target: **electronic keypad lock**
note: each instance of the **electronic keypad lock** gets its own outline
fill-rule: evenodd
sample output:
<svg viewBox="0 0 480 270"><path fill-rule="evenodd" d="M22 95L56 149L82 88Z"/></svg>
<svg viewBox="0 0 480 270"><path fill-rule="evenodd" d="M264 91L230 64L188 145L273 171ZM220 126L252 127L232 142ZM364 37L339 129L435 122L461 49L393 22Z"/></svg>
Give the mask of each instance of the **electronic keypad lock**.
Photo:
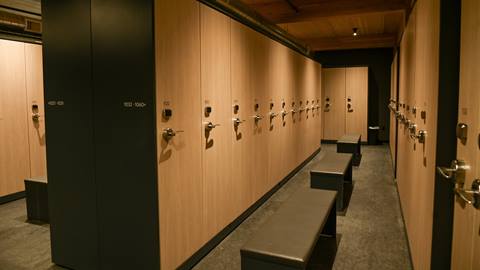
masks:
<svg viewBox="0 0 480 270"><path fill-rule="evenodd" d="M162 135L163 137L167 142L174 137L178 133L185 132L181 130L178 130L176 131L171 128L165 128L163 131Z"/></svg>
<svg viewBox="0 0 480 270"><path fill-rule="evenodd" d="M39 122L40 120L39 108L37 104L33 104L32 107L32 120L35 122Z"/></svg>

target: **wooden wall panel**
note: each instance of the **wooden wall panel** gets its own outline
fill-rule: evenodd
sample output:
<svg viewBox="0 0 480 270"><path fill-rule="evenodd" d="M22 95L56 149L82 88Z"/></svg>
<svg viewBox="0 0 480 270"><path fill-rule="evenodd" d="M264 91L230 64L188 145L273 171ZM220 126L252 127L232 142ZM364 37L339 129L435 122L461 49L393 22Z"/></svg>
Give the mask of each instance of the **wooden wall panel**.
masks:
<svg viewBox="0 0 480 270"><path fill-rule="evenodd" d="M203 108L212 107L212 113L202 112L204 126L210 122L218 126L210 131L204 129L202 139L202 152L204 191L204 220L207 238L211 238L232 221L235 217L236 194L231 176L232 162L232 138L231 134L232 122L231 116L230 63L230 19L222 14L202 5L201 10L201 86Z"/></svg>
<svg viewBox="0 0 480 270"><path fill-rule="evenodd" d="M312 106L312 101L321 97L321 69L320 65L247 27L193 0L183 0L174 4L161 1L156 7L156 43L158 159L161 257L163 270L176 268L286 176L320 146L320 116L314 118L311 110L298 113L298 107ZM183 131L167 142L162 136L163 129L168 127ZM164 108L173 109L173 116L168 119L161 116ZM207 134L204 127L207 122L220 125ZM205 106L211 106L212 113L205 115ZM242 122L235 128L234 118L239 118ZM254 118L256 114L264 118L256 123ZM284 119L280 113L284 108L288 113ZM278 115L270 120L270 111ZM293 108L297 110L296 114L290 113Z"/></svg>
<svg viewBox="0 0 480 270"><path fill-rule="evenodd" d="M416 126L417 130L424 130L428 132L425 144L419 143L416 139L411 137L406 125L399 123L398 140L398 161L397 180L403 213L406 225L414 269L430 269L432 236L433 212L433 195L435 176L435 158L437 118L439 48L439 22L440 12L438 0L418 0L412 12L401 43L400 58L400 91L398 100L402 104L400 111ZM421 118L421 112L425 112L426 118Z"/></svg>
<svg viewBox="0 0 480 270"><path fill-rule="evenodd" d="M45 127L44 97L43 84L42 48L41 45L27 44L25 46L25 57L27 100L27 117L29 124L29 138L30 160L30 177L46 177L46 150ZM33 120L32 115L34 112L33 105L37 106L38 110L35 110L40 116L37 122Z"/></svg>
<svg viewBox="0 0 480 270"><path fill-rule="evenodd" d="M204 137L202 121L200 59L200 29L199 25L200 7L199 2L188 0L177 1L156 1L155 12L156 60L157 91L156 95L157 113L157 139L159 194L161 269L174 269L206 242L204 218L204 191L202 164L202 141ZM167 142L162 136L164 128L170 128L183 131ZM167 121L162 115L163 108L169 108L173 110L173 115Z"/></svg>
<svg viewBox="0 0 480 270"><path fill-rule="evenodd" d="M361 139L363 142L367 142L368 130L367 132L368 126L368 67L354 67L352 68L346 68L346 98L345 102L347 107L346 112L346 117L345 128L346 134L361 134ZM351 109L348 108L348 99L351 98Z"/></svg>
<svg viewBox="0 0 480 270"><path fill-rule="evenodd" d="M345 99L346 73L345 68L329 68L327 69L323 69L323 90L325 91L323 104L324 114L324 140L336 140L345 134L345 120L346 114ZM330 106L326 107L329 102Z"/></svg>
<svg viewBox="0 0 480 270"><path fill-rule="evenodd" d="M480 40L480 21L478 15L480 11L480 2L475 0L463 0L461 3L462 7L461 30L460 73L459 101L458 122L468 124L468 137L465 143L457 141L457 158L465 161L472 168L465 173L464 183L463 188L469 189L473 180L480 178L480 152L478 145L477 137L480 133L480 78L478 68L478 64L480 60L480 52L478 48ZM478 257L480 253L480 210L476 209L471 206L464 203L458 198L456 198L454 212L451 269L456 270L480 270L480 261Z"/></svg>
<svg viewBox="0 0 480 270"><path fill-rule="evenodd" d="M396 121L396 117L393 111L390 111L390 130L389 143L391 156L393 163L394 169L396 165L396 134L397 128ZM390 95L392 100L396 102L398 101L397 93L398 73L398 52L396 52L391 67L391 90ZM392 103L390 104L396 108L397 103Z"/></svg>
<svg viewBox="0 0 480 270"><path fill-rule="evenodd" d="M23 43L4 40L0 40L0 136L0 144L2 148L0 152L0 197L25 190L23 180L30 176L28 129L27 102L25 66L25 47Z"/></svg>

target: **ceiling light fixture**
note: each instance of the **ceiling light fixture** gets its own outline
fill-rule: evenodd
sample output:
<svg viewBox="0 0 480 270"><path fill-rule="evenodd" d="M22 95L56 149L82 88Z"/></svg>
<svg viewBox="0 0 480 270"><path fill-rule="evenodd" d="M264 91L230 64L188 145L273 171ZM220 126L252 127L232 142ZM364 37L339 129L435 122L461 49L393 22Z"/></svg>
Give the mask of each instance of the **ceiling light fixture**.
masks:
<svg viewBox="0 0 480 270"><path fill-rule="evenodd" d="M358 28L354 28L352 29L353 31L353 35L354 37L358 36Z"/></svg>

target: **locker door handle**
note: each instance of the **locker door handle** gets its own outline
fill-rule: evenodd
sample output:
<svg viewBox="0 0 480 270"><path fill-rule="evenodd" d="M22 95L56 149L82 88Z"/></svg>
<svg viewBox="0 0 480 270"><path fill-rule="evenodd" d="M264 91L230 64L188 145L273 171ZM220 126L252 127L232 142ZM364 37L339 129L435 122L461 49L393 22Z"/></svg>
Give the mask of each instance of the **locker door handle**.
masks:
<svg viewBox="0 0 480 270"><path fill-rule="evenodd" d="M456 187L454 190L455 194L465 202L470 205L472 205L479 210L480 206L480 180L478 179L477 179L472 182L472 189L470 190L464 190L466 189Z"/></svg>
<svg viewBox="0 0 480 270"><path fill-rule="evenodd" d="M284 110L280 113L282 113L282 117L284 117L290 113L285 110Z"/></svg>
<svg viewBox="0 0 480 270"><path fill-rule="evenodd" d="M291 112L293 114L295 114L297 111L294 109L292 109Z"/></svg>
<svg viewBox="0 0 480 270"><path fill-rule="evenodd" d="M470 166L465 163L465 161L461 160L453 160L450 167L443 167L439 166L438 165L437 170L440 174L443 177L447 179L452 179L456 174L464 172L470 169Z"/></svg>
<svg viewBox="0 0 480 270"><path fill-rule="evenodd" d="M221 125L219 124L214 124L211 122L206 122L205 125L205 129L206 131L210 131L216 127Z"/></svg>
<svg viewBox="0 0 480 270"><path fill-rule="evenodd" d="M263 117L259 115L254 115L253 117L255 121L256 122L257 122L263 119Z"/></svg>
<svg viewBox="0 0 480 270"><path fill-rule="evenodd" d="M165 140L168 141L172 138L178 133L185 132L182 130L178 130L176 131L171 128L165 128L163 131L162 135Z"/></svg>
<svg viewBox="0 0 480 270"><path fill-rule="evenodd" d="M232 119L235 127L238 127L241 123L245 122L245 120L241 120L240 118L234 118Z"/></svg>
<svg viewBox="0 0 480 270"><path fill-rule="evenodd" d="M40 118L41 117L39 113L33 113L32 116L32 120L35 122L39 122Z"/></svg>
<svg viewBox="0 0 480 270"><path fill-rule="evenodd" d="M271 112L269 113L270 119L272 119L278 116L278 113Z"/></svg>

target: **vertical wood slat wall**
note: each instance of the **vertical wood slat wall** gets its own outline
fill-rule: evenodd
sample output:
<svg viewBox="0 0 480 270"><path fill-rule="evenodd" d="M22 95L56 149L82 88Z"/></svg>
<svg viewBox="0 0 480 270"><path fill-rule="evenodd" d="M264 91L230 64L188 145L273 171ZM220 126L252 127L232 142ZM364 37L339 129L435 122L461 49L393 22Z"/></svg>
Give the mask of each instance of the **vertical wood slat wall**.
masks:
<svg viewBox="0 0 480 270"><path fill-rule="evenodd" d="M321 93L321 66L278 43L231 19L193 0L157 1L155 6L157 94L157 129L161 259L162 269L175 269L222 229L231 222L320 147L320 108L310 109L319 105ZM161 135L166 127L183 131L167 142ZM288 114L283 119L280 114L270 120L269 111L280 113L283 104ZM220 124L210 132L205 132L205 122ZM168 119L162 117L162 109L172 109L173 115ZM235 129L232 118L246 120ZM256 123L253 117L257 113L265 118ZM208 115L203 112L207 104L213 111ZM308 111L299 112L300 102ZM293 115L290 111L294 107L299 111ZM234 113L233 104L240 106ZM255 104L260 105L256 111Z"/></svg>
<svg viewBox="0 0 480 270"><path fill-rule="evenodd" d="M324 107L323 114L324 122L322 139L335 141L345 134L360 134L363 142L367 142L368 134L368 67L350 67L346 68L325 68L322 70L323 74L323 90L324 88L323 101ZM347 108L349 102L353 107Z"/></svg>
<svg viewBox="0 0 480 270"><path fill-rule="evenodd" d="M399 59L400 63L399 92L398 102L402 104L399 111L417 125L417 130L427 130L426 144L422 144L410 137L406 125L400 123L398 129L398 154L397 181L401 204L409 241L414 269L430 269L432 237L433 211L433 201L435 174L435 154L437 126L438 77L439 54L439 1L433 0L418 0L411 14L402 39ZM424 120L421 116L423 111L426 116ZM412 110L416 107L416 113Z"/></svg>
<svg viewBox="0 0 480 270"><path fill-rule="evenodd" d="M393 167L396 168L396 139L397 123L396 116L394 111L390 110L390 125L389 144ZM398 53L395 54L391 67L391 89L390 93L391 101L397 102L398 98L397 99L398 67ZM396 109L397 107L397 103L390 102L391 106Z"/></svg>
<svg viewBox="0 0 480 270"><path fill-rule="evenodd" d="M31 177L42 177L46 175L45 132L43 97L42 55L41 46L27 43L5 40L0 40L0 143L1 147L0 154L0 197L24 191L24 179ZM32 108L34 104L38 106L40 118L38 122L32 120Z"/></svg>

